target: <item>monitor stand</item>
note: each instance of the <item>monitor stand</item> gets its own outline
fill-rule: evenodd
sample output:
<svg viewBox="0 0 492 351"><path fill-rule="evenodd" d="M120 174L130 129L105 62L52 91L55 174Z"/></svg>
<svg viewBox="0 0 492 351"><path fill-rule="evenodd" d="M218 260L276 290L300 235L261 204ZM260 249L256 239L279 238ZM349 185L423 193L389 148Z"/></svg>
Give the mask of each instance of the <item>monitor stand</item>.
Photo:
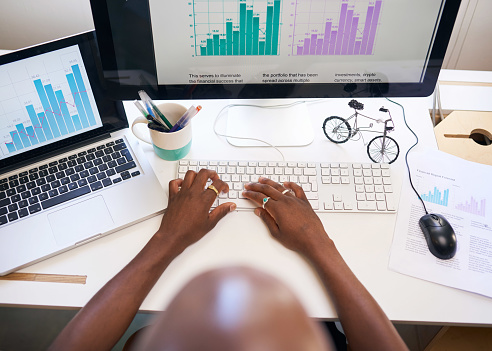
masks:
<svg viewBox="0 0 492 351"><path fill-rule="evenodd" d="M256 140L232 138L232 136L262 140L274 146L282 147L299 146L305 146L313 142L314 138L314 132L311 124L311 120L306 103L288 105L299 100L289 100L285 99L273 100L268 99L266 100L243 100L230 102L240 106L229 107L228 111L227 126L227 139L230 144L241 147L268 147L269 145Z"/></svg>

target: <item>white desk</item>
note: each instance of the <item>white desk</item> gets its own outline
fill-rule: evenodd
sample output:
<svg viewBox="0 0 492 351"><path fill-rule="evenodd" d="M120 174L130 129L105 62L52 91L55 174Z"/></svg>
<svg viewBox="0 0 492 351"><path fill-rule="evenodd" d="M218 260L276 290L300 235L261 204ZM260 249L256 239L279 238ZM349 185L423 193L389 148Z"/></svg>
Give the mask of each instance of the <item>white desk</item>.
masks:
<svg viewBox="0 0 492 351"><path fill-rule="evenodd" d="M395 214L342 214L320 214L325 227L350 267L379 303L392 321L417 323L492 325L492 300L478 295L438 285L393 272L388 269L388 258L396 218ZM179 288L198 273L212 268L234 265L247 265L269 272L283 281L295 291L312 317L327 319L338 318L331 303L310 266L296 254L284 248L270 237L264 224L252 212L236 212L228 215L203 239L189 248L169 266L142 305L141 310L163 310ZM87 275L87 285L29 282L0 281L0 305L81 307L142 248L158 227L161 217L156 217L25 269L22 272ZM348 116L352 111L347 105L348 99L334 99L309 105L316 140L308 147L282 148L287 160L322 161L369 161L362 141L352 141L339 145L333 144L326 139L321 128L324 118L331 115ZM193 123L193 146L188 158L252 160L280 160L279 154L271 148L234 148L227 141L214 135L212 129L213 122L219 110L228 101L196 101L204 107ZM411 195L404 166L404 153L415 140L404 125L400 108L384 100L372 99L360 99L366 106L365 113L377 115L377 109L383 105L389 108L395 121L396 129L392 135L400 145L400 156L393 168L396 191L404 183L402 200ZM418 149L437 147L425 99L396 99L406 107L407 119L421 139ZM154 155L149 145L142 146L162 185L167 189L167 182L175 177L176 163L163 161ZM138 116L136 109L129 102L126 106L130 122ZM184 101L182 105L189 106L192 102Z"/></svg>

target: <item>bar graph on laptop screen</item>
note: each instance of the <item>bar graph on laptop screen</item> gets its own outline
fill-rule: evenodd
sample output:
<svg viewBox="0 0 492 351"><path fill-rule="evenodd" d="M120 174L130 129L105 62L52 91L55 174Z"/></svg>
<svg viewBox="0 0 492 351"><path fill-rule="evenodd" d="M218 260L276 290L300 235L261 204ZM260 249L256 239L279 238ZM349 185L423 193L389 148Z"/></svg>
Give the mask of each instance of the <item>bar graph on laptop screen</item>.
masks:
<svg viewBox="0 0 492 351"><path fill-rule="evenodd" d="M14 155L100 127L102 124L81 55L77 45L70 47L35 56L0 66L0 159Z"/></svg>

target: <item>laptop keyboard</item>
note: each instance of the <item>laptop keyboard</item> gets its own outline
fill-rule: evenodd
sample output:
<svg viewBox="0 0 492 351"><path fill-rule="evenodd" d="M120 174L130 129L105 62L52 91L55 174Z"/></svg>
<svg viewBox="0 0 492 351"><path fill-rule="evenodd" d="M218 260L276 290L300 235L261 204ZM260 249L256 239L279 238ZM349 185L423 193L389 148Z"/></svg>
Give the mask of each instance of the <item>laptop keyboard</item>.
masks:
<svg viewBox="0 0 492 351"><path fill-rule="evenodd" d="M42 211L89 193L99 190L140 175L139 171L127 146L124 139L119 139L79 152L16 174L0 180L0 226Z"/></svg>

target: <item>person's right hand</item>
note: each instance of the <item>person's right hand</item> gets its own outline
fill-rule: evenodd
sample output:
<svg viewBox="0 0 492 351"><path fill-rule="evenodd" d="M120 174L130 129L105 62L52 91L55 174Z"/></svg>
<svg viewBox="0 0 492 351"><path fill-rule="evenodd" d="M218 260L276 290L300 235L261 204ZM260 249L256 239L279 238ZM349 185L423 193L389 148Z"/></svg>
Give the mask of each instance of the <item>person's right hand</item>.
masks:
<svg viewBox="0 0 492 351"><path fill-rule="evenodd" d="M263 199L269 197L268 201L263 208L260 207L255 209L255 214L259 216L265 223L273 236L275 238L286 247L306 256L313 252L316 248L330 240L320 220L313 210L302 188L297 184L290 182L285 182L283 186L269 179L261 177L258 183L251 183L246 185L243 195L261 206L263 203ZM291 191L283 193L286 189Z"/></svg>

